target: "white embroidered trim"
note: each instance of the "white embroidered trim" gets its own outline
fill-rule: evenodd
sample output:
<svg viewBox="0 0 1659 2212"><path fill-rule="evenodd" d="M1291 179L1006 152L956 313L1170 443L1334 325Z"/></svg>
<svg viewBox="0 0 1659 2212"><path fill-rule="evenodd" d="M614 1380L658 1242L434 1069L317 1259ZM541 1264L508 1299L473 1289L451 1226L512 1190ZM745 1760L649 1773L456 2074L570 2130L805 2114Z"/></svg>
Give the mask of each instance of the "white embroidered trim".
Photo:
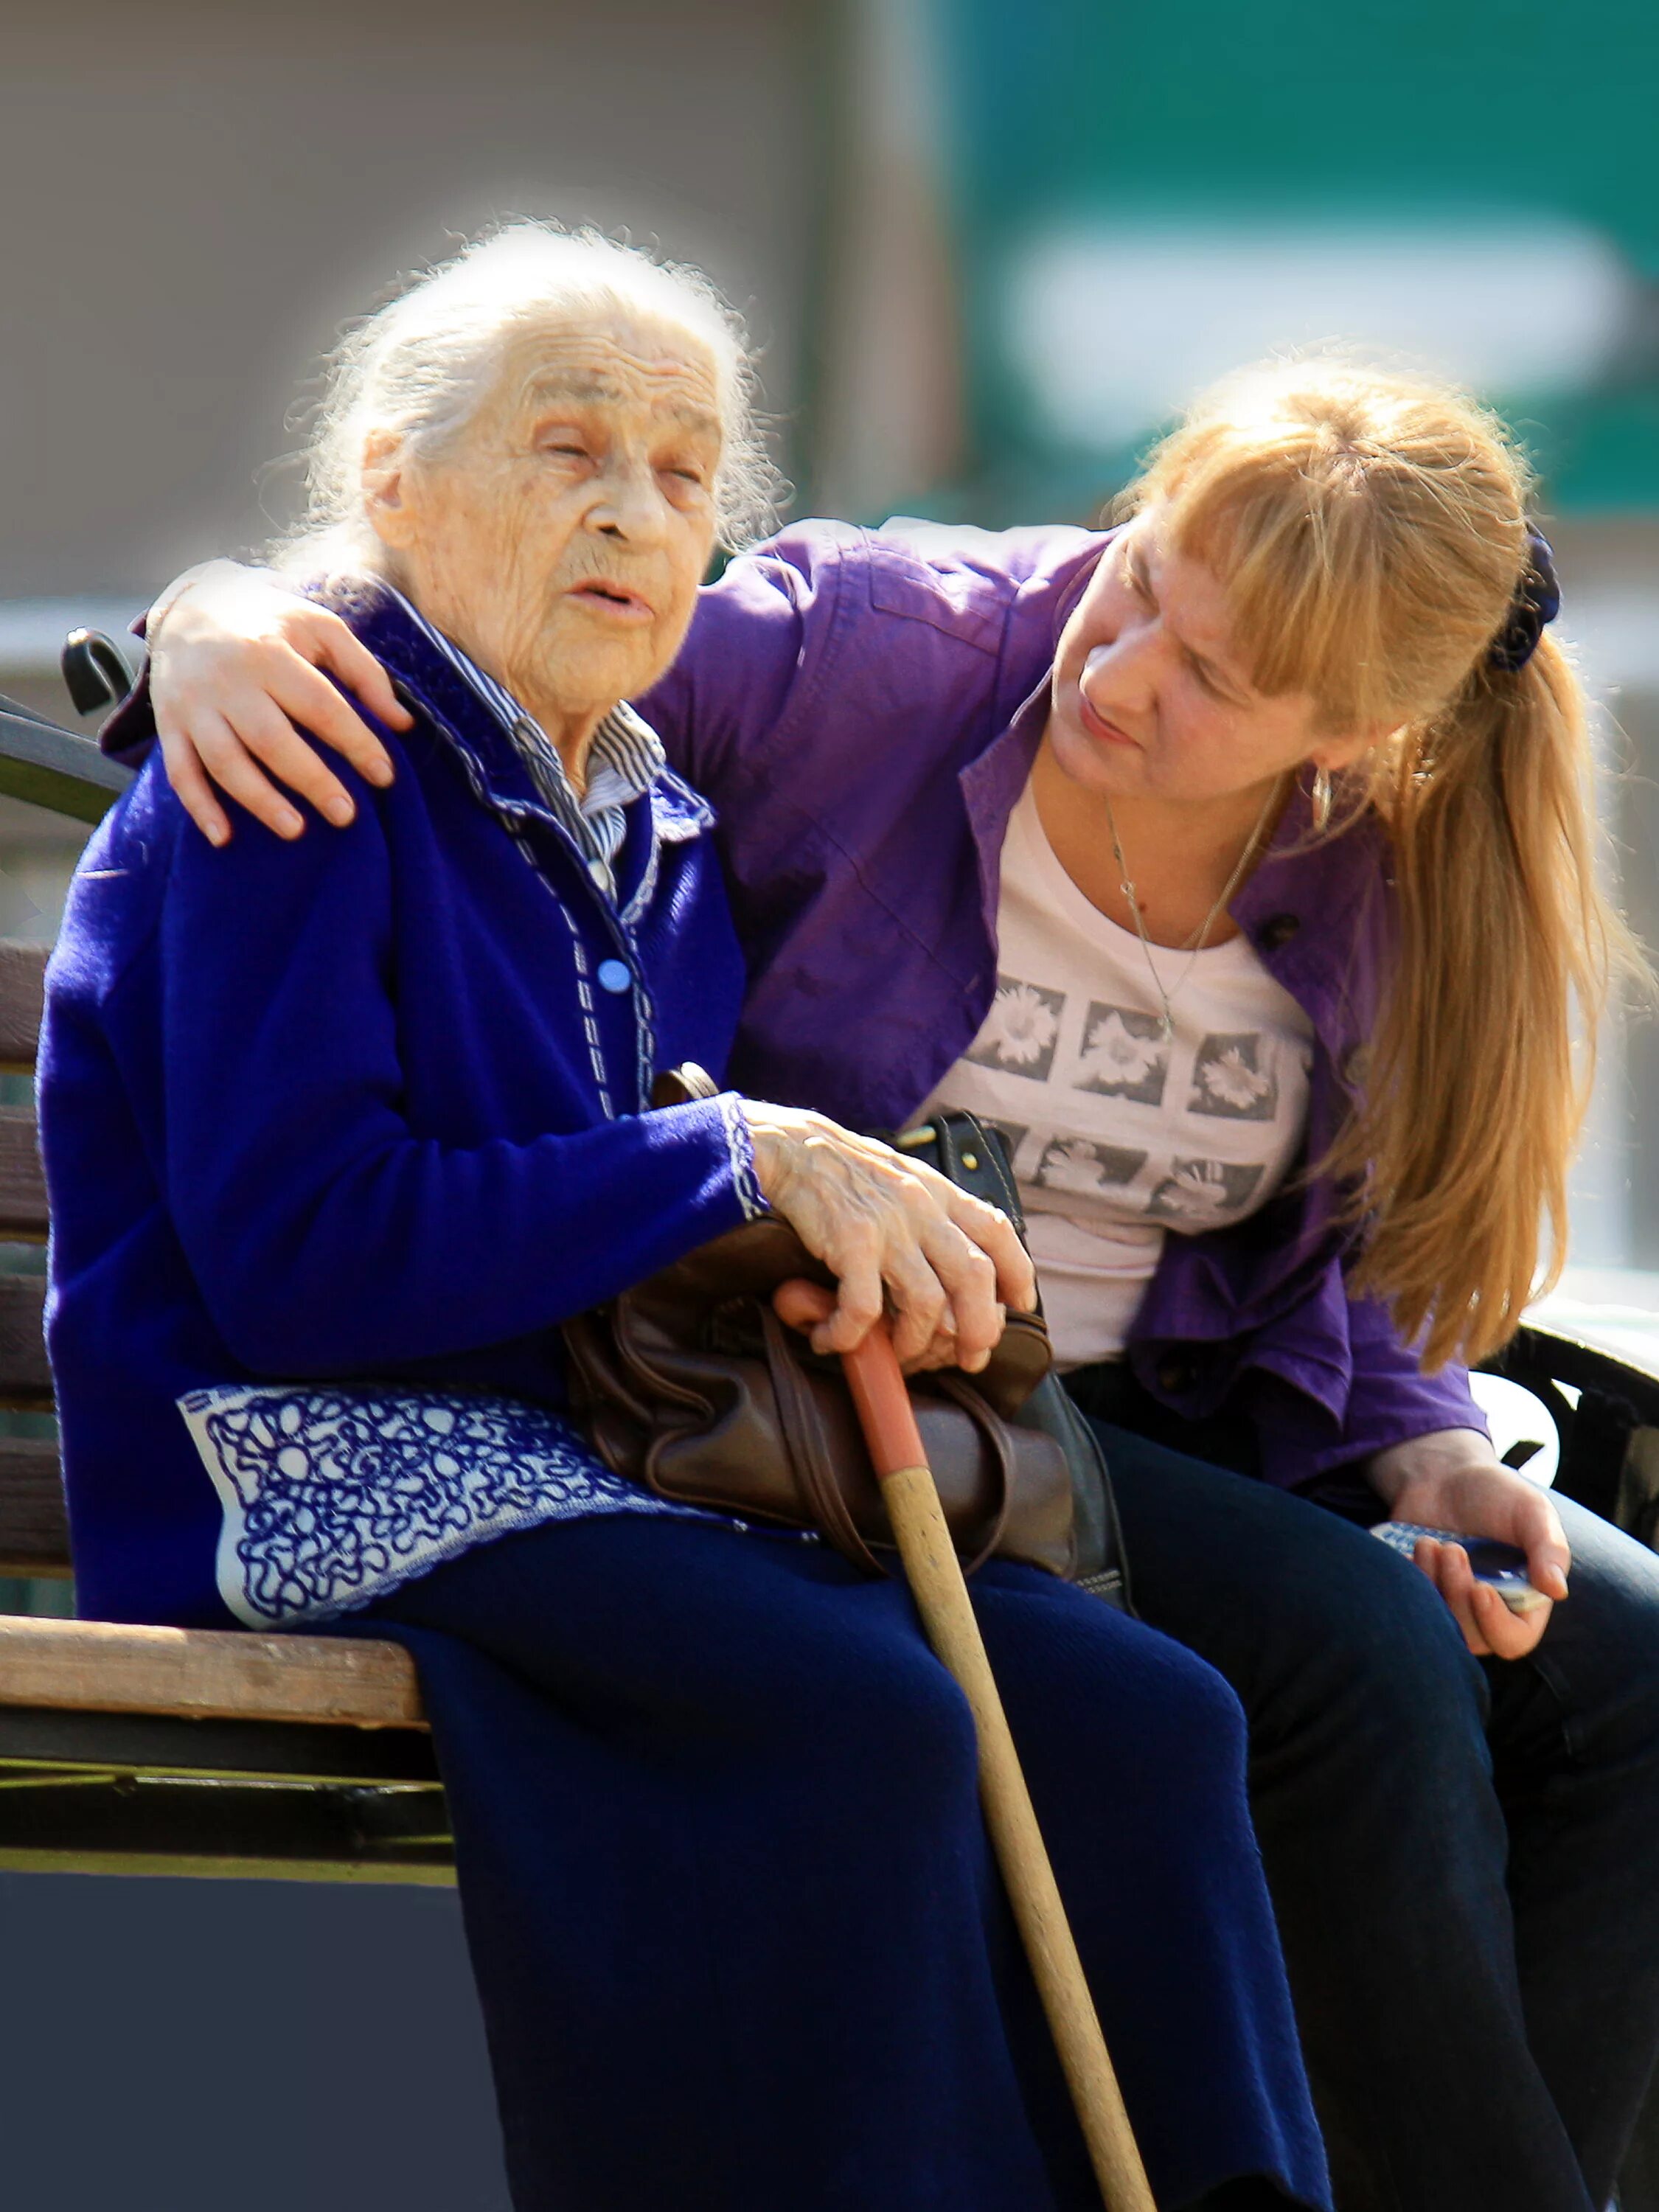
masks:
<svg viewBox="0 0 1659 2212"><path fill-rule="evenodd" d="M600 1106L607 1120L617 1119L609 1085L590 977L586 950L576 921L539 865L528 842L515 835L514 841L540 883L555 902L569 934L585 1038Z"/></svg>
<svg viewBox="0 0 1659 2212"><path fill-rule="evenodd" d="M755 1169L752 1136L739 1100L733 1093L721 1093L719 1101L734 1182L745 1221L769 1216L773 1210L763 1194Z"/></svg>
<svg viewBox="0 0 1659 2212"><path fill-rule="evenodd" d="M603 1468L574 1429L550 1410L513 1400L475 1395L282 1385L228 1385L193 1391L177 1401L224 1510L216 1566L219 1591L232 1614L252 1627L321 1620L358 1610L481 1541L560 1519L621 1513L660 1514L738 1526L730 1517L662 1500Z"/></svg>

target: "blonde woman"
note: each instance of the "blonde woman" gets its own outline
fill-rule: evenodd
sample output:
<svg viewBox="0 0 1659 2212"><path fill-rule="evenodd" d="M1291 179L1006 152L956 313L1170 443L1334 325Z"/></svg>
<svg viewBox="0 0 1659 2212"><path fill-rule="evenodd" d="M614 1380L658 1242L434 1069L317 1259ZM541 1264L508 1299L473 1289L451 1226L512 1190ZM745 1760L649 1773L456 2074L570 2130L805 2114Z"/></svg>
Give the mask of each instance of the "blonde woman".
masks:
<svg viewBox="0 0 1659 2212"><path fill-rule="evenodd" d="M703 599L676 666L643 704L678 765L714 803L750 980L731 1079L856 1126L901 1125L944 1104L995 1119L1010 1143L1050 1323L1078 1401L1103 1425L1142 1614L1211 1660L1240 1692L1252 1727L1254 1806L1344 2212L1585 2212L1606 2203L1659 2039L1659 1897L1649 1860L1659 1804L1659 1559L1498 1462L1460 1364L1504 1340L1540 1274L1543 1223L1562 1251L1565 1177L1583 1100L1572 1003L1592 1022L1623 937L1595 886L1583 697L1550 624L1559 597L1522 462L1498 423L1459 394L1333 361L1255 371L1206 399L1156 453L1112 532L796 527L737 559ZM384 727L402 710L331 617L264 579L217 568L187 579L152 632L155 714L174 785L210 837L232 832L212 783L286 836L306 825L258 763L326 815L348 796L289 719L378 775L381 743L318 670L342 674ZM1512 1616L1449 1547L1400 1559L1365 1533L1385 1516L1506 1540L1525 1548L1539 1605ZM117 748L148 738L142 699L112 735Z"/></svg>

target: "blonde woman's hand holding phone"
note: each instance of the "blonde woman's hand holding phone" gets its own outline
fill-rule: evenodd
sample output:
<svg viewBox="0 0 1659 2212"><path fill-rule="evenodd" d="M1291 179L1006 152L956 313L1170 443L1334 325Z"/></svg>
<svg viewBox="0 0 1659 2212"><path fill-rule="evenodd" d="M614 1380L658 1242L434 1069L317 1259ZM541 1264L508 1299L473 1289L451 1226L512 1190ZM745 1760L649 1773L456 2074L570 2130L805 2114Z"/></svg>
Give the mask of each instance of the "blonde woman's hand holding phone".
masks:
<svg viewBox="0 0 1659 2212"><path fill-rule="evenodd" d="M1550 1494L1499 1462L1486 1437L1464 1428L1414 1438L1375 1455L1370 1478L1395 1519L1512 1545L1526 1553L1530 1583L1546 1601L1521 1614L1511 1612L1496 1589L1477 1580L1462 1547L1425 1540L1418 1547L1416 1566L1434 1583L1455 1619L1471 1653L1508 1659L1522 1658L1535 1648L1547 1628L1554 1603L1565 1599L1572 1555Z"/></svg>

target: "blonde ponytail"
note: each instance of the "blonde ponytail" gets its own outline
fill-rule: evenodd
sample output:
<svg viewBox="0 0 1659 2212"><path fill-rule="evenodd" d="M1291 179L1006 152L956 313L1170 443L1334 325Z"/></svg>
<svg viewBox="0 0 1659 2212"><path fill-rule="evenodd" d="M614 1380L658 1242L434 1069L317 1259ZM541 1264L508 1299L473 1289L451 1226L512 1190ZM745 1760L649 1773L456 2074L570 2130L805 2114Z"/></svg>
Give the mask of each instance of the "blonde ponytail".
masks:
<svg viewBox="0 0 1659 2212"><path fill-rule="evenodd" d="M1340 782L1336 828L1372 810L1390 838L1397 902L1397 953L1356 1110L1316 1173L1340 1179L1364 1240L1352 1286L1389 1299L1402 1334L1422 1343L1425 1366L1484 1357L1512 1334L1529 1299L1557 1276L1566 1249L1566 1178L1592 1080L1595 1038L1615 970L1647 974L1637 947L1598 888L1587 704L1566 653L1548 631L1518 670L1494 660L1528 566L1527 471L1495 418L1461 394L1340 362L1278 364L1222 388L1160 447L1134 497L1164 503L1173 542L1209 563L1227 584L1236 635L1254 640L1255 679L1266 692L1304 692L1329 732L1390 731ZM1551 1258L1539 1278L1546 1228Z"/></svg>
<svg viewBox="0 0 1659 2212"><path fill-rule="evenodd" d="M1485 1356L1511 1336L1528 1302L1557 1277L1567 1247L1566 1177L1593 1076L1595 1030L1604 1010L1613 954L1628 943L1597 890L1595 823L1587 797L1591 761L1583 694L1561 648L1547 635L1525 667L1511 673L1479 664L1439 717L1383 749L1370 771L1370 798L1391 832L1399 916L1399 960L1367 1070L1365 1102L1322 1168L1347 1180L1371 1229L1353 1286L1389 1295L1403 1334L1423 1337L1425 1365ZM1550 1261L1540 1280L1540 1239L1547 1230Z"/></svg>

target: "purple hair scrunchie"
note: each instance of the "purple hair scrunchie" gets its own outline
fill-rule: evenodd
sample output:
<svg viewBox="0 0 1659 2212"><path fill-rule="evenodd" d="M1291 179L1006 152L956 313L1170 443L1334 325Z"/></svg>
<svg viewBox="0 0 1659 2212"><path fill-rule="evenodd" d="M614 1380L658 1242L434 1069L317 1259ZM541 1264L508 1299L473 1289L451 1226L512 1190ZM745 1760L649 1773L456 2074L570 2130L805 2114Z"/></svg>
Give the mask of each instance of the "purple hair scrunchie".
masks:
<svg viewBox="0 0 1659 2212"><path fill-rule="evenodd" d="M1534 526L1528 526L1528 562L1514 596L1505 623L1487 651L1487 666L1507 672L1516 672L1524 667L1534 653L1544 629L1559 613L1561 596L1550 544Z"/></svg>

